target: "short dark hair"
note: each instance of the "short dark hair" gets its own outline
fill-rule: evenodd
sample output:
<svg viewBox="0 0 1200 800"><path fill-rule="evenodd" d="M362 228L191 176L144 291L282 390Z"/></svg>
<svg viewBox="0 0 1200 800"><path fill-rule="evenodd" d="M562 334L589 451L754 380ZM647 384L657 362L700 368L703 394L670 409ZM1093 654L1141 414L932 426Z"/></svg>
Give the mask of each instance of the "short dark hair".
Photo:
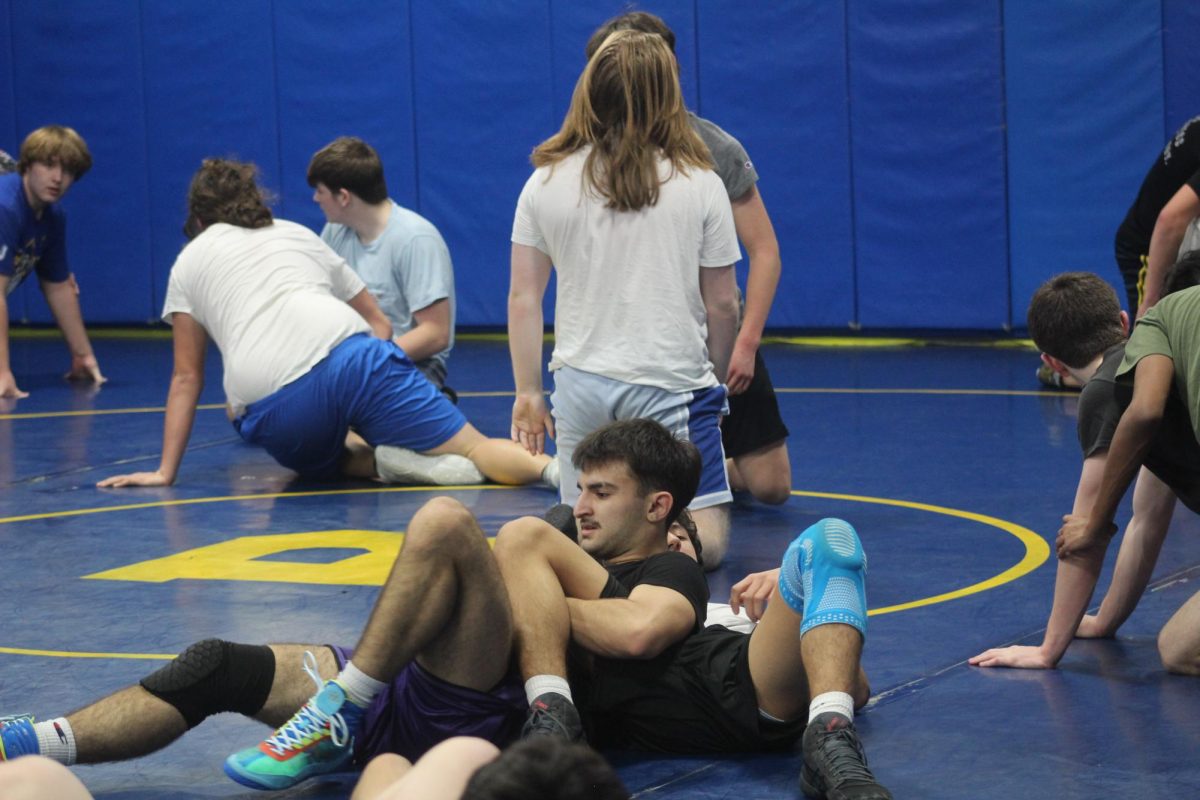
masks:
<svg viewBox="0 0 1200 800"><path fill-rule="evenodd" d="M1073 368L1083 368L1112 346L1124 340L1125 334L1120 318L1121 308L1115 290L1100 276L1087 272L1070 272L1056 275L1039 287L1031 300L1027 316L1029 334L1039 349Z"/></svg>
<svg viewBox="0 0 1200 800"><path fill-rule="evenodd" d="M1193 286L1200 285L1200 250L1192 250L1183 254L1169 270L1164 283L1164 296Z"/></svg>
<svg viewBox="0 0 1200 800"><path fill-rule="evenodd" d="M373 148L360 138L346 136L338 138L314 154L308 167L307 182L314 189L319 182L335 193L344 188L368 204L380 204L389 198L381 159Z"/></svg>
<svg viewBox="0 0 1200 800"><path fill-rule="evenodd" d="M46 125L31 132L24 140L19 151L18 170L23 176L32 164L38 162L45 164L59 163L65 171L72 175L73 181L82 178L92 167L92 157L85 141L74 129L60 125Z"/></svg>
<svg viewBox="0 0 1200 800"><path fill-rule="evenodd" d="M698 533L698 529L690 510L686 508L681 510L677 521L684 530L696 554L697 563L702 566L704 565L703 556L703 549L702 542Z"/></svg>
<svg viewBox="0 0 1200 800"><path fill-rule="evenodd" d="M633 11L609 19L590 36L585 49L586 57L590 61L603 43L614 31L629 30L657 35L664 39L673 54L675 50L675 36L673 32L660 17L649 12Z"/></svg>
<svg viewBox="0 0 1200 800"><path fill-rule="evenodd" d="M699 483L702 465L699 452L693 444L677 438L658 422L646 418L613 422L587 435L574 450L572 462L577 470L582 471L618 463L624 464L637 481L640 493L645 496L654 491L667 491L673 498L672 509L665 521L667 527L677 519L680 513L693 499Z"/></svg>
<svg viewBox="0 0 1200 800"><path fill-rule="evenodd" d="M597 753L585 745L566 743L550 737L534 737L517 743L504 750L497 759L479 768L470 778L461 796L462 800L575 800L580 797L601 800L628 800L630 794L608 763Z"/></svg>
<svg viewBox="0 0 1200 800"><path fill-rule="evenodd" d="M270 226L274 221L267 204L269 195L257 183L258 168L252 163L220 158L204 159L191 181L188 196L189 217L184 231L193 239L199 229L217 223L225 223L250 229Z"/></svg>

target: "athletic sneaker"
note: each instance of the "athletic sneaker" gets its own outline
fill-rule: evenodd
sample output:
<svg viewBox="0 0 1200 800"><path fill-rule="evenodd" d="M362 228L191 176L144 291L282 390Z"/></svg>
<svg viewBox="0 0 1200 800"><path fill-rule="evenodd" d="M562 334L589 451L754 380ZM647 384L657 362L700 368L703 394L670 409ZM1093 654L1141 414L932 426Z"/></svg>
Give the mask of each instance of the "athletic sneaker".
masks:
<svg viewBox="0 0 1200 800"><path fill-rule="evenodd" d="M0 717L0 761L10 760L19 756L40 754L38 739L33 727L33 716L28 714Z"/></svg>
<svg viewBox="0 0 1200 800"><path fill-rule="evenodd" d="M868 767L864 750L851 720L835 712L827 712L817 716L807 727L803 736L803 766L799 783L804 794L816 800L892 800L892 794L878 783Z"/></svg>
<svg viewBox="0 0 1200 800"><path fill-rule="evenodd" d="M582 725L577 709L568 698L558 692L546 692L536 697L530 705L527 718L521 733L521 739L545 736L555 738L570 743L584 742L584 735Z"/></svg>
<svg viewBox="0 0 1200 800"><path fill-rule="evenodd" d="M469 458L456 454L424 455L411 450L394 446L382 445L375 448L376 467L379 477L386 482L393 483L445 485L470 485L484 483L485 477Z"/></svg>
<svg viewBox="0 0 1200 800"><path fill-rule="evenodd" d="M542 518L573 541L578 542L578 531L572 505L560 503L553 506L544 513Z"/></svg>
<svg viewBox="0 0 1200 800"><path fill-rule="evenodd" d="M551 457L551 461L543 468L542 475L542 481L554 489L559 489L561 484L560 473L560 465L558 456L556 455Z"/></svg>
<svg viewBox="0 0 1200 800"><path fill-rule="evenodd" d="M224 767L226 774L236 782L255 789L276 790L285 789L313 776L349 770L353 755L354 735L366 711L348 700L342 686L333 680L321 683L314 656L306 651L304 668L320 690L290 720L257 746L243 750L228 757Z"/></svg>

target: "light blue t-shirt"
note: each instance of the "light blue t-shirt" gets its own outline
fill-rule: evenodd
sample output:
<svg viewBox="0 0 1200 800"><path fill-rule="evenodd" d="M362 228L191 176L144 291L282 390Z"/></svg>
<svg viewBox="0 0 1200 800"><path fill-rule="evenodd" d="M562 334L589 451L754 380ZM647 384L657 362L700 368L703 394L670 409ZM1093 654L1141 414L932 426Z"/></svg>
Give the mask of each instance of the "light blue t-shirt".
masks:
<svg viewBox="0 0 1200 800"><path fill-rule="evenodd" d="M445 298L450 306L450 338L446 349L428 359L437 363L440 373L445 375L445 363L453 346L456 309L453 269L448 249L438 230L426 219L392 201L392 213L386 228L376 240L364 246L352 228L339 224L327 223L320 236L362 279L392 324L396 336L415 328L413 313Z"/></svg>

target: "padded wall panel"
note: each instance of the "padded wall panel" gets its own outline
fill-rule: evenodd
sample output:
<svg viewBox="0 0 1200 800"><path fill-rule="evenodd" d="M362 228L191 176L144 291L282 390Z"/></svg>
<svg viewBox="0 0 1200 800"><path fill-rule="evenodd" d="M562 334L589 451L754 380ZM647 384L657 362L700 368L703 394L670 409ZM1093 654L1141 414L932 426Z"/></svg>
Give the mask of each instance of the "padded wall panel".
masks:
<svg viewBox="0 0 1200 800"><path fill-rule="evenodd" d="M1005 244L1003 123L1000 72L1001 43L998 0L933 0L920 4L893 1L849 4L851 134L859 320L864 327L1000 328L1008 322Z"/></svg>
<svg viewBox="0 0 1200 800"><path fill-rule="evenodd" d="M1200 38L1200 4L1192 0L1161 0L1163 8L1163 49L1165 61L1165 96L1166 128L1164 138L1176 130L1187 120L1200 114L1200 47L1196 46Z"/></svg>
<svg viewBox="0 0 1200 800"><path fill-rule="evenodd" d="M511 226L517 197L531 170L528 159L531 149L558 126L552 115L549 5L514 1L479 4L465 0L413 0L413 28L419 193L421 212L440 228L448 243L456 270L459 325L506 325Z"/></svg>
<svg viewBox="0 0 1200 800"><path fill-rule="evenodd" d="M700 97L699 112L740 139L760 173L759 188L779 238L783 271L768 324L777 327L844 327L854 319L853 266L844 8L824 0L749 4L728 0L712 1L699 4ZM744 257L738 268L740 283L744 286L748 264Z"/></svg>
<svg viewBox="0 0 1200 800"><path fill-rule="evenodd" d="M314 152L339 136L352 135L364 139L378 151L383 162L390 196L400 204L417 210L416 162L412 100L412 56L409 26L410 12L408 0L344 0L333 5L325 0L292 0L274 5L280 123L282 215L320 231L325 219L311 199L312 192L306 181L307 165Z"/></svg>
<svg viewBox="0 0 1200 800"><path fill-rule="evenodd" d="M0 150L6 151L14 158L18 157L19 146L22 139L16 120L16 102L14 76L13 35L10 23L10 0L0 0ZM25 297L26 291L21 291L7 298L8 312L12 320L20 320L27 316Z"/></svg>
<svg viewBox="0 0 1200 800"><path fill-rule="evenodd" d="M62 0L54 3L19 2L11 4L16 118L20 136L44 124L57 123L74 127L87 141L95 162L91 171L69 191L62 203L68 215L69 260L81 288L80 304L88 323L146 320L150 304L149 236L146 224L146 149L137 4ZM52 318L34 281L24 288L31 321L50 322Z"/></svg>
<svg viewBox="0 0 1200 800"><path fill-rule="evenodd" d="M258 164L263 184L273 192L280 191L280 174L271 0L252 0L220 5L219 14L208 0L174 0L168 3L145 3L143 15L147 120L150 134L148 145L151 207L148 222L153 238L154 299L151 317L159 317L170 268L185 241L181 229L186 217L186 193L191 177L206 156L231 156Z"/></svg>
<svg viewBox="0 0 1200 800"><path fill-rule="evenodd" d="M1007 83L1013 316L1015 327L1023 327L1028 301L1039 284L1058 271L1085 269L1105 275L1125 298L1113 254L1113 238L1146 172L1164 142L1160 0L1118 0L1048 4L1033 0L1005 2L1005 58Z"/></svg>

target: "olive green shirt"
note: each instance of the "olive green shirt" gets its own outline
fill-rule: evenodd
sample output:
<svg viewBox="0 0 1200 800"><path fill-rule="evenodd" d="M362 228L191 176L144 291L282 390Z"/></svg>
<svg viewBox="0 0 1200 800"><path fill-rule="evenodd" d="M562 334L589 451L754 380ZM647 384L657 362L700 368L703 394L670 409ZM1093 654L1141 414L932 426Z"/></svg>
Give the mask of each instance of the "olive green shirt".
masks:
<svg viewBox="0 0 1200 800"><path fill-rule="evenodd" d="M1134 369L1140 360L1149 355L1164 355L1173 361L1175 387L1187 410L1193 432L1200 440L1200 285L1171 294L1163 298L1138 321L1126 347L1124 358L1117 372L1117 379L1132 383Z"/></svg>

